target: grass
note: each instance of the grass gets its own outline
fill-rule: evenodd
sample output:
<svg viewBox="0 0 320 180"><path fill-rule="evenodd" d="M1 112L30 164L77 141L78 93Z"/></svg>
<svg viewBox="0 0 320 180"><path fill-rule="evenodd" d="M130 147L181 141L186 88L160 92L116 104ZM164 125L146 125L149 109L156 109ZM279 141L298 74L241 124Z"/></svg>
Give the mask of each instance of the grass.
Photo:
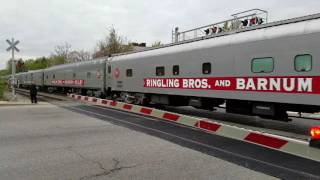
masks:
<svg viewBox="0 0 320 180"><path fill-rule="evenodd" d="M5 100L4 96L4 92L7 88L7 86L4 80L0 79L0 100Z"/></svg>

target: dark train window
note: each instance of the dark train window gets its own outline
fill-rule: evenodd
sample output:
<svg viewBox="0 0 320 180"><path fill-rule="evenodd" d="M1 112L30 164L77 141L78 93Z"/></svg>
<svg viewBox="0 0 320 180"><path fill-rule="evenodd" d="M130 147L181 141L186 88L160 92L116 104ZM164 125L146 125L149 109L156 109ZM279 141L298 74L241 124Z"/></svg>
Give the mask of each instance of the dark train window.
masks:
<svg viewBox="0 0 320 180"><path fill-rule="evenodd" d="M163 66L159 67L156 67L156 75L159 76L164 76L165 74L165 67Z"/></svg>
<svg viewBox="0 0 320 180"><path fill-rule="evenodd" d="M87 78L90 79L91 77L91 72L87 72Z"/></svg>
<svg viewBox="0 0 320 180"><path fill-rule="evenodd" d="M49 78L47 74L46 79L48 79Z"/></svg>
<svg viewBox="0 0 320 180"><path fill-rule="evenodd" d="M304 72L311 71L312 69L312 56L309 54L305 54L303 55L297 55L294 60L294 62L295 70L299 72Z"/></svg>
<svg viewBox="0 0 320 180"><path fill-rule="evenodd" d="M172 71L173 71L173 75L179 75L179 65L174 65Z"/></svg>
<svg viewBox="0 0 320 180"><path fill-rule="evenodd" d="M108 72L110 75L111 71L111 66L109 64L108 68Z"/></svg>
<svg viewBox="0 0 320 180"><path fill-rule="evenodd" d="M55 74L53 74L53 79L55 79Z"/></svg>
<svg viewBox="0 0 320 180"><path fill-rule="evenodd" d="M273 72L274 68L274 59L271 57L267 57L263 58L254 58L251 63L251 69L253 73L268 73Z"/></svg>
<svg viewBox="0 0 320 180"><path fill-rule="evenodd" d="M210 74L211 72L211 63L203 63L202 66L202 73L205 74Z"/></svg>
<svg viewBox="0 0 320 180"><path fill-rule="evenodd" d="M128 77L132 77L133 75L133 70L131 69L127 69L126 72L126 76Z"/></svg>
<svg viewBox="0 0 320 180"><path fill-rule="evenodd" d="M76 73L73 73L73 78L77 77L76 76Z"/></svg>

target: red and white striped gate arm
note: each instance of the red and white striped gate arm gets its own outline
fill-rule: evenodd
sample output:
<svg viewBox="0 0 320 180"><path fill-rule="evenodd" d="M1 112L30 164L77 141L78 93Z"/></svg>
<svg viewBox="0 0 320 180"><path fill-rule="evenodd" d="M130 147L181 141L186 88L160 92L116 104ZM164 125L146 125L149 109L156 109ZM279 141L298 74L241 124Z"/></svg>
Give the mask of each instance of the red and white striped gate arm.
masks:
<svg viewBox="0 0 320 180"><path fill-rule="evenodd" d="M271 134L259 132L220 123L215 122L211 120L198 118L160 110L126 103L92 97L69 94L69 98L70 97L76 100L80 100L85 103L93 104L97 105L126 111L144 115L159 118L164 120L173 122L187 126L200 129L206 132L213 133L213 134L254 144L277 150L291 154L309 159L320 162L320 149L316 148L310 147L308 142Z"/></svg>

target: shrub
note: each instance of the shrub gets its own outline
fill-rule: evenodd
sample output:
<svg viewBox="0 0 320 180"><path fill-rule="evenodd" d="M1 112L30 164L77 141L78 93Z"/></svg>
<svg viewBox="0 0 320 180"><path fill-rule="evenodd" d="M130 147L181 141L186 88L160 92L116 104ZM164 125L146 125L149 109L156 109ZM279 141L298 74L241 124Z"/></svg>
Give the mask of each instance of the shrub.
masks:
<svg viewBox="0 0 320 180"><path fill-rule="evenodd" d="M5 81L2 79L0 79L0 100L4 100L4 91L5 91L7 86L6 85Z"/></svg>

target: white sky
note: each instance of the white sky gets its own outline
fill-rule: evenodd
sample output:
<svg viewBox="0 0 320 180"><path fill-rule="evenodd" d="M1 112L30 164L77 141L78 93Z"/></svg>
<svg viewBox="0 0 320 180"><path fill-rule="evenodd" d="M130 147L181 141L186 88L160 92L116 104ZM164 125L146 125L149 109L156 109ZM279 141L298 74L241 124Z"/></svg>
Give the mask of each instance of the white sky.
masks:
<svg viewBox="0 0 320 180"><path fill-rule="evenodd" d="M135 42L147 42L148 45L156 41L167 43L171 41L171 31L175 26L179 26L181 30L191 29L200 26L209 24L230 18L230 15L237 12L254 8L264 9L269 11L269 15L270 21L279 20L316 13L320 13L320 0L267 0L263 1L251 0L151 0L63 0L0 0L0 69L4 69L6 61L10 58L11 54L5 51L8 45L4 40L13 37L22 41L18 46L21 52L17 54L16 58L27 58L49 56L53 50L55 46L67 42L71 44L74 50L85 50L92 51L97 41L103 38L107 33L107 29L112 26L116 28L120 35L127 37L128 41Z"/></svg>

